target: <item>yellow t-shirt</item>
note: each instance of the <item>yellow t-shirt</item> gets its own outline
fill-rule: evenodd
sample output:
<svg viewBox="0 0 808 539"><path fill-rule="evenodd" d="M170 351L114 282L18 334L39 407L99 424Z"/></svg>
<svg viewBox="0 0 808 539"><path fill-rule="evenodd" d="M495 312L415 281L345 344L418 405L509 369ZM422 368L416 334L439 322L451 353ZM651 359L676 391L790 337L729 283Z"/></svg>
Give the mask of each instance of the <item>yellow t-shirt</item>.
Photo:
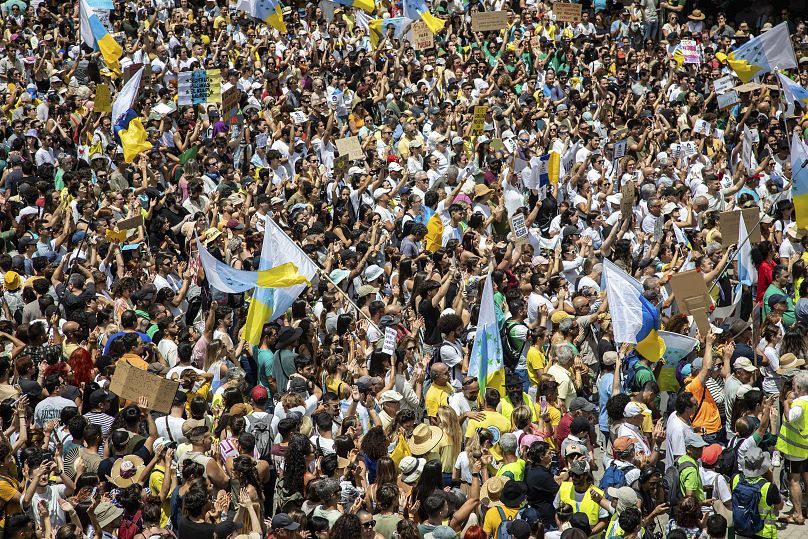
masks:
<svg viewBox="0 0 808 539"><path fill-rule="evenodd" d="M448 385L442 387L432 384L428 390L425 396L427 416L432 417L436 417L439 406L448 406L448 399L453 393L452 387Z"/></svg>
<svg viewBox="0 0 808 539"><path fill-rule="evenodd" d="M485 420L479 421L470 419L468 422L467 429L465 435L466 439L472 437L478 428L488 428L493 427L499 430L500 436L503 434L511 431L511 421L501 414L493 411L485 411L481 412L485 415Z"/></svg>
<svg viewBox="0 0 808 539"><path fill-rule="evenodd" d="M533 346L528 349L526 361L527 361L527 371L531 385L538 385L539 383L538 372L546 366L546 358L543 351Z"/></svg>
<svg viewBox="0 0 808 539"><path fill-rule="evenodd" d="M488 536L494 539L498 539L498 530L502 520L497 506L488 509L485 515L483 528L487 535ZM518 512L520 508L509 508L504 506L500 506L507 520L513 520Z"/></svg>
<svg viewBox="0 0 808 539"><path fill-rule="evenodd" d="M157 464L154 468L149 478L149 487L153 496L158 496L162 488L165 477L165 467L161 464ZM161 507L160 527L163 527L167 525L170 515L170 501L171 497L169 493Z"/></svg>

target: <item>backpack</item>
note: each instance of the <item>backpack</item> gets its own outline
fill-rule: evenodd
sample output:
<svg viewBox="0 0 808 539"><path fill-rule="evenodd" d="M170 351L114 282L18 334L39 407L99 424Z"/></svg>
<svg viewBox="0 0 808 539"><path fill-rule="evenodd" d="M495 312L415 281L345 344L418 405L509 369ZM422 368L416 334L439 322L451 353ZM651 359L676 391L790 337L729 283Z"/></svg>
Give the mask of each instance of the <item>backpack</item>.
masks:
<svg viewBox="0 0 808 539"><path fill-rule="evenodd" d="M732 490L732 509L733 523L736 534L748 537L753 537L763 529L764 525L764 521L759 510L759 503L762 496L761 490L766 481L759 481L755 484L749 483L744 476L740 476L739 482Z"/></svg>
<svg viewBox="0 0 808 539"><path fill-rule="evenodd" d="M674 464L666 469L663 481L667 492L668 503L670 507L678 506L684 497L681 487L680 475L682 471L688 468L696 468L693 463L687 461L680 464Z"/></svg>
<svg viewBox="0 0 808 539"><path fill-rule="evenodd" d="M643 370L650 371L650 368L642 364L635 351L627 355L625 367L622 369L621 392L629 395L634 392L642 389L636 387L636 381L637 373Z"/></svg>
<svg viewBox="0 0 808 539"><path fill-rule="evenodd" d="M497 508L501 521L497 530L497 539L511 539L511 535L507 528L508 524L512 521L506 518L506 516L502 508L498 506Z"/></svg>
<svg viewBox="0 0 808 539"><path fill-rule="evenodd" d="M131 520L124 518L122 518L117 536L121 539L132 539L143 530L144 526L140 509L133 515Z"/></svg>
<svg viewBox="0 0 808 539"><path fill-rule="evenodd" d="M503 360L505 367L512 371L515 370L524 349L527 343L527 338L523 342L521 346L514 346L511 339L510 333L513 328L521 325L527 328L526 323L510 320L506 320L500 331L500 336L503 354Z"/></svg>
<svg viewBox="0 0 808 539"><path fill-rule="evenodd" d="M256 444L255 448L258 454L260 459L269 459L272 445L271 424L271 419L268 413L264 418L259 418L251 414L246 416L247 422L246 431L255 437Z"/></svg>
<svg viewBox="0 0 808 539"><path fill-rule="evenodd" d="M635 468L632 464L624 468L620 468L613 462L606 468L598 486L602 491L606 492L609 487L613 487L617 488L627 486L626 471L629 471Z"/></svg>
<svg viewBox="0 0 808 539"><path fill-rule="evenodd" d="M718 473L728 478L730 478L738 472L737 460L738 450L744 439L736 438L734 444L731 442L723 449L718 458L714 467L714 470Z"/></svg>
<svg viewBox="0 0 808 539"><path fill-rule="evenodd" d="M274 502L276 509L275 513L280 512L288 513L295 509L301 509L305 500L299 492L289 492L285 487L283 478L277 482L274 495Z"/></svg>

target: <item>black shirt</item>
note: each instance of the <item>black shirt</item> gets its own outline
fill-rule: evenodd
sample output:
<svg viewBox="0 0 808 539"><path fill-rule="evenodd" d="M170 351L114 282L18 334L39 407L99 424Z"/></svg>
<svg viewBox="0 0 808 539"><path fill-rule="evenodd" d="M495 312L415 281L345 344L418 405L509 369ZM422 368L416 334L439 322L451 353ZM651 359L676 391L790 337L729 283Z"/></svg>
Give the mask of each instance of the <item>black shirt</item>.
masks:
<svg viewBox="0 0 808 539"><path fill-rule="evenodd" d="M201 523L194 522L182 513L178 519L178 539L203 539L226 538L239 527L233 521L231 515L228 515L228 519L223 522L214 524L205 522Z"/></svg>
<svg viewBox="0 0 808 539"><path fill-rule="evenodd" d="M541 466L535 466L528 464L525 470L524 481L528 485L527 496L527 504L537 509L545 526L549 524L555 524L554 520L555 510L553 503L556 494L560 488L553 475L548 469Z"/></svg>
<svg viewBox="0 0 808 539"><path fill-rule="evenodd" d="M424 317L425 325L425 335L424 342L429 345L433 346L438 344L442 341L441 334L438 328L438 321L440 314L439 308L434 307L430 299L427 298L422 300L419 306L418 314Z"/></svg>

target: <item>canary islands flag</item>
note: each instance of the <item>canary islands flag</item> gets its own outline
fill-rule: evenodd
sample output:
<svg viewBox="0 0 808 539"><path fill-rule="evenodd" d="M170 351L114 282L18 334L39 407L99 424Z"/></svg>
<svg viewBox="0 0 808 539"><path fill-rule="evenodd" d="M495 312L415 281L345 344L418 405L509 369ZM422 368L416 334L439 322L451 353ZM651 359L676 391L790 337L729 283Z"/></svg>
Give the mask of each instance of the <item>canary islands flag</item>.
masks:
<svg viewBox="0 0 808 539"><path fill-rule="evenodd" d="M414 20L418 20L420 18L427 26L432 33L435 34L442 30L446 21L442 19L438 18L431 14L425 0L404 0L404 17Z"/></svg>
<svg viewBox="0 0 808 539"><path fill-rule="evenodd" d="M792 198L795 208L795 213L798 228L808 228L808 147L799 135L795 133L792 139L791 153L792 175Z"/></svg>
<svg viewBox="0 0 808 539"><path fill-rule="evenodd" d="M748 82L756 76L771 72L776 69L787 69L796 68L797 64L788 29L787 23L783 22L772 29L750 40L733 51L728 56L728 62L730 66L744 83Z"/></svg>
<svg viewBox="0 0 808 539"><path fill-rule="evenodd" d="M79 8L80 14L80 26L82 37L85 43L90 45L89 41L91 38L93 48L100 51L108 68L112 71L119 74L121 73L120 59L123 53L122 47L117 43L102 22L95 11L90 6L86 0L80 0Z"/></svg>
<svg viewBox="0 0 808 539"><path fill-rule="evenodd" d="M346 6L359 8L365 11L369 12L373 12L375 8L374 0L333 0L333 2L337 4Z"/></svg>
<svg viewBox="0 0 808 539"><path fill-rule="evenodd" d="M643 287L639 282L621 269L608 259L603 259L603 276L605 281L609 310L612 319L613 333L616 342L635 344L636 351L645 358L651 361L657 361L662 358L665 353L666 348L664 340L659 336L660 324L660 318L657 309L643 295Z"/></svg>
<svg viewBox="0 0 808 539"><path fill-rule="evenodd" d="M411 20L404 17L391 17L382 19L373 19L368 21L369 31L371 46L375 48L382 39L385 34L391 29L393 30L393 36L397 39L401 40L404 34L404 29Z"/></svg>
<svg viewBox="0 0 808 539"><path fill-rule="evenodd" d="M152 148L152 144L148 140L148 135L141 122L140 118L134 118L129 121L127 128L119 130L118 135L123 149L124 159L126 163L132 163L137 155Z"/></svg>
<svg viewBox="0 0 808 539"><path fill-rule="evenodd" d="M555 185L558 181L560 176L560 163L561 159L559 154L553 150L552 152L539 157L539 187L549 184Z"/></svg>
<svg viewBox="0 0 808 539"><path fill-rule="evenodd" d="M779 72L777 74L780 81L784 100L786 102L788 114L793 115L794 113L794 103L798 102L801 108L806 108L808 105L808 91L799 84L783 74Z"/></svg>
<svg viewBox="0 0 808 539"><path fill-rule="evenodd" d="M504 371L503 352L496 315L491 277L490 273L486 278L482 295L476 331L470 358L468 376L478 378L480 389L480 395L484 394L487 387L493 387L498 389L501 395L504 395Z"/></svg>
<svg viewBox="0 0 808 539"><path fill-rule="evenodd" d="M251 299L244 331L244 338L254 346L259 344L264 324L273 320L284 314L314 278L317 273L317 266L283 231L271 218L267 216L259 265L259 273L277 267L290 265L295 268L298 277L302 277L303 281L278 285L259 283Z"/></svg>
<svg viewBox="0 0 808 539"><path fill-rule="evenodd" d="M254 8L253 16L263 21L277 30L282 33L288 33L282 14L282 9L277 0L253 0Z"/></svg>

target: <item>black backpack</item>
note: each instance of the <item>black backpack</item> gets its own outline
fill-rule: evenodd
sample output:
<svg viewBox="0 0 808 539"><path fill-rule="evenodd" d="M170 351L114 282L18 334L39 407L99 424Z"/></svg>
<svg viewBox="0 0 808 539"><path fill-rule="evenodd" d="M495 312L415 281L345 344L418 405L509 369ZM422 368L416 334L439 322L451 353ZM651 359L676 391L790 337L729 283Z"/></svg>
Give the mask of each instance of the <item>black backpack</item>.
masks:
<svg viewBox="0 0 808 539"><path fill-rule="evenodd" d="M509 319L505 321L500 331L501 345L502 345L504 366L512 371L516 369L527 342L526 338L521 346L515 346L511 339L510 333L513 328L521 325L527 328L527 326L524 322L520 322Z"/></svg>
<svg viewBox="0 0 808 539"><path fill-rule="evenodd" d="M732 442L730 443L721 452L716 462L714 469L717 473L721 474L727 478L731 478L738 473L737 459L738 457L738 450L745 439L737 438Z"/></svg>
<svg viewBox="0 0 808 539"><path fill-rule="evenodd" d="M679 464L674 463L674 465L668 467L665 472L663 485L666 489L667 493L668 503L671 508L679 505L684 497L681 486L681 479L680 481L681 472L688 468L697 468L692 462L685 461Z"/></svg>

